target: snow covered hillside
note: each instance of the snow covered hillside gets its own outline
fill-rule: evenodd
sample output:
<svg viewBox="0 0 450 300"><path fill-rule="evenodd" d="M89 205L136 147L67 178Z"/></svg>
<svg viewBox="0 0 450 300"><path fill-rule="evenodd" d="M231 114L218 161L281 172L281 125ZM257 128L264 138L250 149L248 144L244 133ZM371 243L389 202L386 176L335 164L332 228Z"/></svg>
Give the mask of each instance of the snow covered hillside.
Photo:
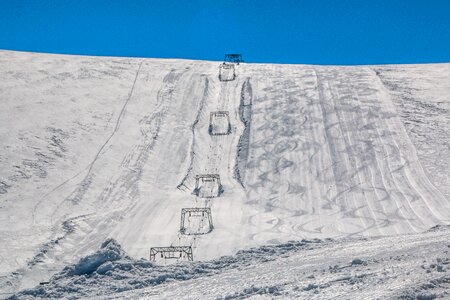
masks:
<svg viewBox="0 0 450 300"><path fill-rule="evenodd" d="M235 76L227 70L226 80L219 80L220 63L203 61L67 56L0 51L0 293L14 293L48 280L51 275L93 253L109 238L113 238L132 259L149 258L150 246L191 245L195 260L210 260L256 246L284 243L289 240L386 236L423 232L435 225L450 224L450 64L346 67L293 65L245 64L235 65ZM211 210L211 225L204 213L197 217L186 214L185 233L206 233L198 235L181 234L180 230L181 208L206 208Z"/></svg>

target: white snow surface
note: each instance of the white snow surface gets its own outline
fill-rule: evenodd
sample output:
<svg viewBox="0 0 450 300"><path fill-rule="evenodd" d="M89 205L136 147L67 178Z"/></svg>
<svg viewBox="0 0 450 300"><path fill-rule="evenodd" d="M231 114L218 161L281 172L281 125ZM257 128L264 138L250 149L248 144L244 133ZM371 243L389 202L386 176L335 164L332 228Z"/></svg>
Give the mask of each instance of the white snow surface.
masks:
<svg viewBox="0 0 450 300"><path fill-rule="evenodd" d="M206 272L209 277L201 277L190 280L179 279L139 290L98 297L102 299L213 299L389 299L417 299L450 298L450 236L449 227L440 232L391 237L385 238L344 240L338 241L293 242L272 247L264 247L251 251L238 253L235 266L225 266L215 274L198 266L198 270ZM247 255L253 259L244 260Z"/></svg>
<svg viewBox="0 0 450 300"><path fill-rule="evenodd" d="M435 225L450 224L450 64L370 66L328 66L249 64L236 65L236 80L219 81L219 62L179 60L68 56L0 51L0 294L7 295L29 288L49 279L55 273L94 253L109 238L113 238L131 259L147 258L151 246L188 245L193 247L194 259L203 261L234 254L241 249L305 239L352 239L363 250L366 237L387 236L386 245L409 249L415 245L413 238L397 246L401 235L423 232ZM196 236L186 236L179 233L181 209L185 207L211 207L214 226L212 233ZM195 175L219 174L223 190L218 198L197 198L192 193L195 187ZM231 134L215 136L208 134L210 115L214 111L229 111ZM244 273L256 280L265 268L255 266L255 272ZM259 288L275 293L268 278ZM181 293L182 285L196 285L188 281L174 284ZM297 254L292 266L303 264ZM224 282L223 298L230 291Z"/></svg>
<svg viewBox="0 0 450 300"><path fill-rule="evenodd" d="M276 298L281 299L421 299L450 298L450 227L441 227L437 226L424 233L377 238L357 238L333 240L303 240L240 251L236 254L205 262L193 262L164 266L158 265L147 260L134 260L126 255L115 240L107 240L98 251L82 259L77 263L66 268L51 278L49 283L16 294L12 299L52 298L131 299L268 299Z"/></svg>

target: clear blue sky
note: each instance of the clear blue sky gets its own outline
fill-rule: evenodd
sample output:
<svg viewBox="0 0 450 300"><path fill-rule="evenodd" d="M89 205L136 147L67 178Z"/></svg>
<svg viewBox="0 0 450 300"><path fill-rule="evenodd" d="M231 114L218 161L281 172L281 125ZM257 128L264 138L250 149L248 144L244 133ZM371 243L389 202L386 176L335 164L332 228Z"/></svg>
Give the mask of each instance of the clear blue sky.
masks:
<svg viewBox="0 0 450 300"><path fill-rule="evenodd" d="M0 0L0 49L74 54L222 60L224 53L231 52L242 53L246 62L302 63L313 64L361 64L450 62L450 0L232 0L181 0L104 0Z"/></svg>

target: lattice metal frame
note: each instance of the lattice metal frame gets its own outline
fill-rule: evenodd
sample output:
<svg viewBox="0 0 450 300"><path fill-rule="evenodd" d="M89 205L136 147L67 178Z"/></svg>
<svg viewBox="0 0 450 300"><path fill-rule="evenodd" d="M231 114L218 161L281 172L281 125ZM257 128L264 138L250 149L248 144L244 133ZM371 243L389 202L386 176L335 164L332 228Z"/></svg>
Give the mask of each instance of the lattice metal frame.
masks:
<svg viewBox="0 0 450 300"><path fill-rule="evenodd" d="M235 63L239 64L240 62L244 62L242 58L242 54L225 54L224 62L228 62Z"/></svg>
<svg viewBox="0 0 450 300"><path fill-rule="evenodd" d="M213 226L211 210L210 208L182 208L181 215L180 229L180 233L184 235L201 235L209 233L213 230ZM207 216L209 225L208 227L208 231L206 232L194 233L186 233L186 227L185 225L186 215L187 213L189 217L194 216L200 216L205 217L205 215Z"/></svg>
<svg viewBox="0 0 450 300"><path fill-rule="evenodd" d="M222 81L231 81L235 80L236 76L235 68L234 64L230 64L224 63L220 65L219 74L219 80ZM222 75L223 70L232 70L233 75L231 79L225 78Z"/></svg>
<svg viewBox="0 0 450 300"><path fill-rule="evenodd" d="M200 175L196 175L195 180L196 178L195 188L193 192L196 196L199 196L200 187L200 183L201 181L205 182L209 181L213 181L217 182L218 186L218 194L213 196L203 197L204 198L212 198L219 197L221 193L222 195L223 189L221 183L219 174L204 174Z"/></svg>
<svg viewBox="0 0 450 300"><path fill-rule="evenodd" d="M210 123L208 131L210 135L227 135L231 133L231 125L230 121L229 112L227 111L216 111L210 113ZM228 127L227 132L219 133L217 133L213 132L213 118L215 117L219 117L221 116L225 116L227 120L228 124Z"/></svg>
<svg viewBox="0 0 450 300"><path fill-rule="evenodd" d="M156 261L156 257L159 253L161 256L161 258L168 259L178 259L182 258L183 254L185 254L185 256L188 260L189 261L193 261L193 256L192 247L190 246L171 246L167 247L154 247L150 248L150 260L152 261Z"/></svg>

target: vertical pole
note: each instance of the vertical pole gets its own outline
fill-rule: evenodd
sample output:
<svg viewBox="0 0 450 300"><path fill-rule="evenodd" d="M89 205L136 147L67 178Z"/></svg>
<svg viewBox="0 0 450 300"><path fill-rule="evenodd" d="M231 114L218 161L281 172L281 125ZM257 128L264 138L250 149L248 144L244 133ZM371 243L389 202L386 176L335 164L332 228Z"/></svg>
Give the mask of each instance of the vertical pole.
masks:
<svg viewBox="0 0 450 300"><path fill-rule="evenodd" d="M214 227L213 225L212 218L212 213L210 208L209 211L209 215L208 219L209 217L210 231L212 231Z"/></svg>
<svg viewBox="0 0 450 300"><path fill-rule="evenodd" d="M184 232L184 228L185 228L184 224L185 220L185 213L184 209L182 209L181 216L180 231L182 233Z"/></svg>

